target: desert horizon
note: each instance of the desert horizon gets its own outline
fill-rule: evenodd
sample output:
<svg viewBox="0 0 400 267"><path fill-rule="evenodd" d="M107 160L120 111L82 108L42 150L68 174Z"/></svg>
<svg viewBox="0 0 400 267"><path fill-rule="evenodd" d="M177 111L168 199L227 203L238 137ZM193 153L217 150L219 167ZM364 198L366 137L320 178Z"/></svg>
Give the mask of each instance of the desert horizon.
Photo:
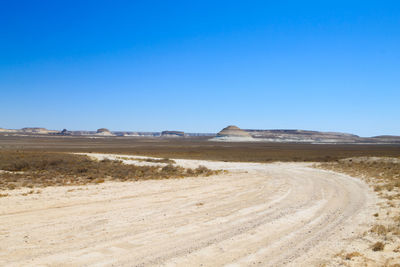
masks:
<svg viewBox="0 0 400 267"><path fill-rule="evenodd" d="M267 130L255 129L241 129L233 124L224 128L220 131L216 133L195 133L173 130L167 130L156 132L126 131L111 131L107 128L100 128L95 131L78 130L74 131L65 129L61 130L49 130L45 128L37 127L26 127L19 129L8 129L0 128L0 134L22 135L26 134L41 135L64 136L97 136L110 137L114 136L125 137L198 137L210 137L210 141L239 142L268 142L323 143L334 143L341 144L345 143L376 144L396 144L400 143L400 136L390 135L384 135L369 137L361 137L355 134L335 132L325 132L308 130L292 129L271 129Z"/></svg>
<svg viewBox="0 0 400 267"><path fill-rule="evenodd" d="M209 1L120 1L34 1L1 1L0 15L0 266L118 266L219 267L263 266L278 267L400 267L400 1Z"/></svg>

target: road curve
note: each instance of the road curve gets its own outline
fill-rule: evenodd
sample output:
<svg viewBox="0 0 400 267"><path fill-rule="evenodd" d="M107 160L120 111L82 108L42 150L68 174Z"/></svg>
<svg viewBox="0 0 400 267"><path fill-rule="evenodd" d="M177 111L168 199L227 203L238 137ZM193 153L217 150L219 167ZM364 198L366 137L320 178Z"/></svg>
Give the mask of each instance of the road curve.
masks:
<svg viewBox="0 0 400 267"><path fill-rule="evenodd" d="M84 187L57 187L43 189L41 194L25 196L15 193L11 197L0 198L0 265L5 266L49 266L89 266L93 265L112 266L246 266L250 265L269 266L317 266L342 247L344 242L362 231L361 225L371 218L372 207L375 200L374 195L363 182L350 177L309 167L305 164L287 163L266 164L213 162L178 160L178 164L191 167L202 164L212 168L223 168L229 170L227 174L203 178L193 178L121 183L114 182Z"/></svg>

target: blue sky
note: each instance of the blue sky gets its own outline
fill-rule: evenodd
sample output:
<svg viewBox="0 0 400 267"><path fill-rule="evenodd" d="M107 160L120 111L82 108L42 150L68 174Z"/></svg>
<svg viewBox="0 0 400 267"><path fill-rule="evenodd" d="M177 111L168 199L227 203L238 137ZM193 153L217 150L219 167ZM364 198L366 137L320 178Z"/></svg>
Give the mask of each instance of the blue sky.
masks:
<svg viewBox="0 0 400 267"><path fill-rule="evenodd" d="M349 132L365 136L385 134L400 135L400 2L396 1L39 1L16 1L0 1L0 128L16 128L38 126L51 129L92 130L103 127L113 130L153 131L170 130L183 130L189 132L216 132L227 125L234 124L242 128L265 129L302 129Z"/></svg>

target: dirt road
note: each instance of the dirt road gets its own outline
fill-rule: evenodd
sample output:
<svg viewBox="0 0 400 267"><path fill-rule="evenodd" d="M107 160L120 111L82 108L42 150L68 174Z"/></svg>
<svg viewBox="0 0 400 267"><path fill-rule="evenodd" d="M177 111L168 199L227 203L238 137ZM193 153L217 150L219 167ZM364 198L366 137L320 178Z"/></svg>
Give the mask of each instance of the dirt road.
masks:
<svg viewBox="0 0 400 267"><path fill-rule="evenodd" d="M315 266L329 262L329 257L348 244L349 240L363 232L371 219L376 199L374 194L360 181L343 175L311 168L305 164L285 163L261 164L245 163L209 162L183 160L177 160L178 165L195 166L202 164L215 169L225 168L230 173L209 177L119 183L115 182L81 187L56 187L43 189L41 193L22 196L24 190L14 191L10 197L0 198L0 265L59 266L145 266L154 265L177 266L246 266L251 265L274 266Z"/></svg>

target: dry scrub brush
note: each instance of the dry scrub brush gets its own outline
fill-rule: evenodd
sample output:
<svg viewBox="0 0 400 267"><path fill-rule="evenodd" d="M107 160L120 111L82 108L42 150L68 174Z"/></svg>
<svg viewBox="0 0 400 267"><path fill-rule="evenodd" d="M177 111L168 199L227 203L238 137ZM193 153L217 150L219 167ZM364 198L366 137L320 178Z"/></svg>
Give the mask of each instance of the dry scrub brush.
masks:
<svg viewBox="0 0 400 267"><path fill-rule="evenodd" d="M83 155L79 155L60 153L36 152L0 151L0 170L4 170L0 174L0 189L13 189L21 187L41 187L59 185L81 185L91 183L101 183L106 180L131 181L153 179L180 178L191 176L206 176L219 173L219 171L214 171L202 166L196 169L187 169L169 164L164 167L127 165L118 160L106 160L97 161Z"/></svg>
<svg viewBox="0 0 400 267"><path fill-rule="evenodd" d="M118 159L125 160L132 160L141 162L158 163L174 164L177 163L173 160L168 158L157 159L149 158L145 158L127 157L117 157Z"/></svg>
<svg viewBox="0 0 400 267"><path fill-rule="evenodd" d="M392 191L394 189L400 189L400 162L395 159L393 161L382 159L373 159L367 158L363 159L359 159L346 159L331 163L323 163L319 165L322 168L345 173L355 177L369 178L373 178L376 180L375 191L380 191L384 189L388 191Z"/></svg>
<svg viewBox="0 0 400 267"><path fill-rule="evenodd" d="M400 180L400 160L393 158L366 158L354 158L339 160L335 162L327 163L321 163L316 167L335 171L345 173L354 177L361 177L374 187L374 190L382 197L386 199L387 209L381 208L380 212L372 215L381 222L376 224L368 231L383 242L378 241L371 246L372 251L381 251L385 249L385 243L397 243L400 237ZM380 215L385 216L383 219Z"/></svg>

